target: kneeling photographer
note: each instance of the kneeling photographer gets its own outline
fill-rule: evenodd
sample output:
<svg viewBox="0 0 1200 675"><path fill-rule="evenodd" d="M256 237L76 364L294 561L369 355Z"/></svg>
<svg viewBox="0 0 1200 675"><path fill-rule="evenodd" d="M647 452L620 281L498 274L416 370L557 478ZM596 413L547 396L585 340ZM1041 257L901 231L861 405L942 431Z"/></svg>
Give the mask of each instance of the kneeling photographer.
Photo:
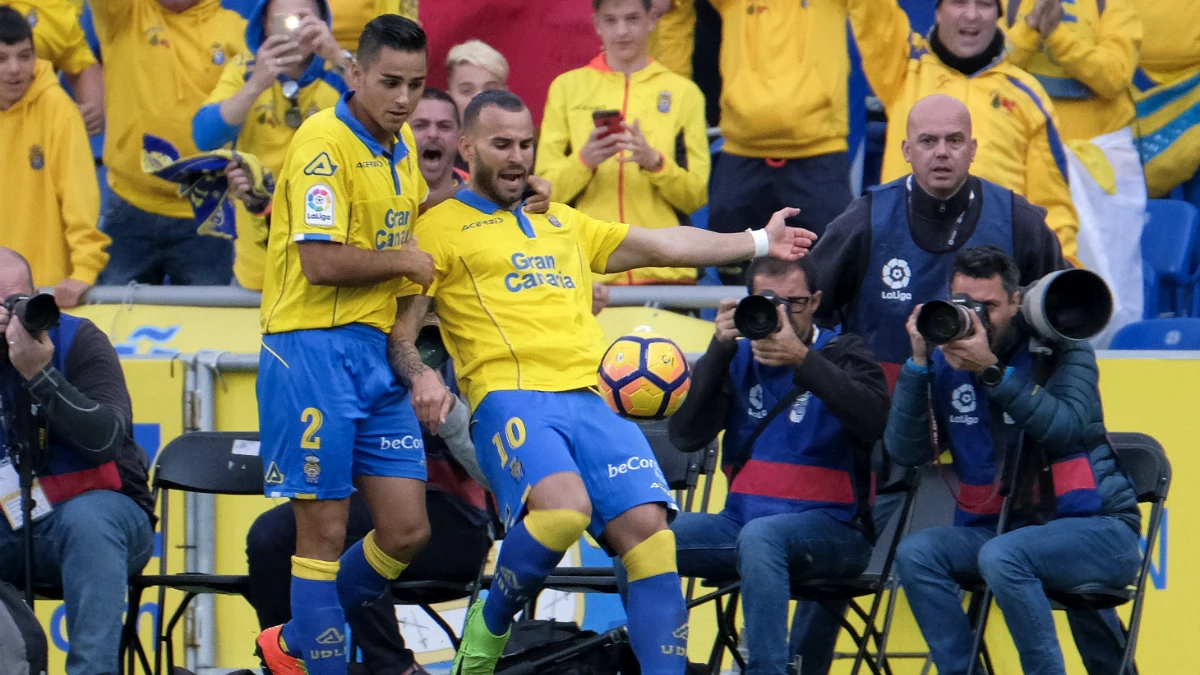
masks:
<svg viewBox="0 0 1200 675"><path fill-rule="evenodd" d="M30 268L25 259L8 248L0 248L0 329L6 337L0 363L0 432L6 452L0 464L0 493L4 494L5 523L0 525L0 579L23 587L27 562L20 500L6 497L18 492L18 468L33 467L33 567L36 584L62 588L70 646L65 669L71 675L116 674L128 576L144 567L153 550L153 501L147 486L147 459L133 439L131 402L117 354L106 336L89 320L61 315L49 296L36 296Z"/></svg>
<svg viewBox="0 0 1200 675"><path fill-rule="evenodd" d="M868 564L874 540L869 499L870 479L869 455L886 422L888 391L884 372L863 338L816 327L811 319L821 299L815 269L807 257L791 263L761 257L748 270L750 296L739 302L729 299L720 302L713 341L695 366L689 396L668 423L672 442L684 452L702 449L724 429L723 467L730 482L729 494L721 514L680 513L673 523L680 574L723 580L741 578L749 673L786 673L795 653L789 644L787 624L791 582L816 578L857 578Z"/></svg>
<svg viewBox="0 0 1200 675"><path fill-rule="evenodd" d="M1025 673L1066 673L1046 590L1065 590L1088 583L1120 588L1133 581L1141 558L1138 546L1140 516L1132 484L1120 469L1106 435L1098 387L1098 366L1088 339L1104 328L1112 311L1111 295L1098 276L1083 270L1057 271L1021 291L1014 259L992 245L965 250L955 258L951 280L952 302L917 306L906 324L914 356L902 367L883 441L897 463L912 467L931 462L946 448L951 452L957 481L954 526L924 530L906 538L897 550L896 570L939 673L961 675L969 669L974 635L958 598L959 585L987 584L1004 614ZM1081 654L1096 664L1095 654L1116 653L1123 638L1113 613L1072 612L1069 616ZM1005 495L1011 495L1010 508L1004 509Z"/></svg>

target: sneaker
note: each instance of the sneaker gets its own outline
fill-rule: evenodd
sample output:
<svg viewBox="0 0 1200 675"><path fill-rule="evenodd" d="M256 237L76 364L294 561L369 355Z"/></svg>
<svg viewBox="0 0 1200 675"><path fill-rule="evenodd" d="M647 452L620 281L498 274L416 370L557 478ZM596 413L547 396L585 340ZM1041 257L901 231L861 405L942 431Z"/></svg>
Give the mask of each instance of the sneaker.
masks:
<svg viewBox="0 0 1200 675"><path fill-rule="evenodd" d="M266 629L260 633L256 640L256 654L267 670L273 675L308 675L304 660L285 653L280 642L280 636L283 626L277 625Z"/></svg>
<svg viewBox="0 0 1200 675"><path fill-rule="evenodd" d="M484 600L479 600L470 608L460 647L456 653L450 675L494 675L496 665L511 634L511 629L501 636L493 635L488 629L482 615Z"/></svg>

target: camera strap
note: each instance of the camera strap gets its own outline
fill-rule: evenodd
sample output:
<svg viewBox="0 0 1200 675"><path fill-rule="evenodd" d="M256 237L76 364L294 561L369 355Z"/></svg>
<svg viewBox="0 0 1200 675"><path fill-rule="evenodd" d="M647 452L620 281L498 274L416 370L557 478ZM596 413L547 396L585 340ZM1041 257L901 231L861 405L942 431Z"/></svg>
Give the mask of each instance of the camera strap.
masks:
<svg viewBox="0 0 1200 675"><path fill-rule="evenodd" d="M754 445L757 440L773 420L796 401L802 395L807 391L805 388L797 386L777 402L775 406L761 419L751 434L744 443L733 464L729 480L730 484L750 458Z"/></svg>

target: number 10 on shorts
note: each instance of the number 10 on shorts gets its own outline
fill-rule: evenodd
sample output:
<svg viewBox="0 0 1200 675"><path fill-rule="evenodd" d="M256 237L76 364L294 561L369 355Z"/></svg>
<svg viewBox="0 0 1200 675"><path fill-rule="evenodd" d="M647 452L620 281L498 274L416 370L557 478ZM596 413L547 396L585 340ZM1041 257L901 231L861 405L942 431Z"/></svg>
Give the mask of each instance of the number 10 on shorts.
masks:
<svg viewBox="0 0 1200 675"><path fill-rule="evenodd" d="M512 417L505 424L504 433L505 439L502 439L501 433L494 434L492 441L501 459L502 467L507 468L509 461L508 452L514 451L522 446L526 439L526 430L523 421L518 417ZM507 440L507 452L504 441Z"/></svg>

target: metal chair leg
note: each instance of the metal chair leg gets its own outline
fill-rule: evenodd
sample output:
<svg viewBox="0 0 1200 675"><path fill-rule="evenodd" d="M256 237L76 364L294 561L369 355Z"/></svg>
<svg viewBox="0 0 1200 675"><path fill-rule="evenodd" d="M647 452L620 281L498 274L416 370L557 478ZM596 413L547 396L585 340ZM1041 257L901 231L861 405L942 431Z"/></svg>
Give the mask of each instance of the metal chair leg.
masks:
<svg viewBox="0 0 1200 675"><path fill-rule="evenodd" d="M430 617L448 637L455 650L459 649L460 640L453 630L453 629L429 604L422 604L417 606Z"/></svg>

